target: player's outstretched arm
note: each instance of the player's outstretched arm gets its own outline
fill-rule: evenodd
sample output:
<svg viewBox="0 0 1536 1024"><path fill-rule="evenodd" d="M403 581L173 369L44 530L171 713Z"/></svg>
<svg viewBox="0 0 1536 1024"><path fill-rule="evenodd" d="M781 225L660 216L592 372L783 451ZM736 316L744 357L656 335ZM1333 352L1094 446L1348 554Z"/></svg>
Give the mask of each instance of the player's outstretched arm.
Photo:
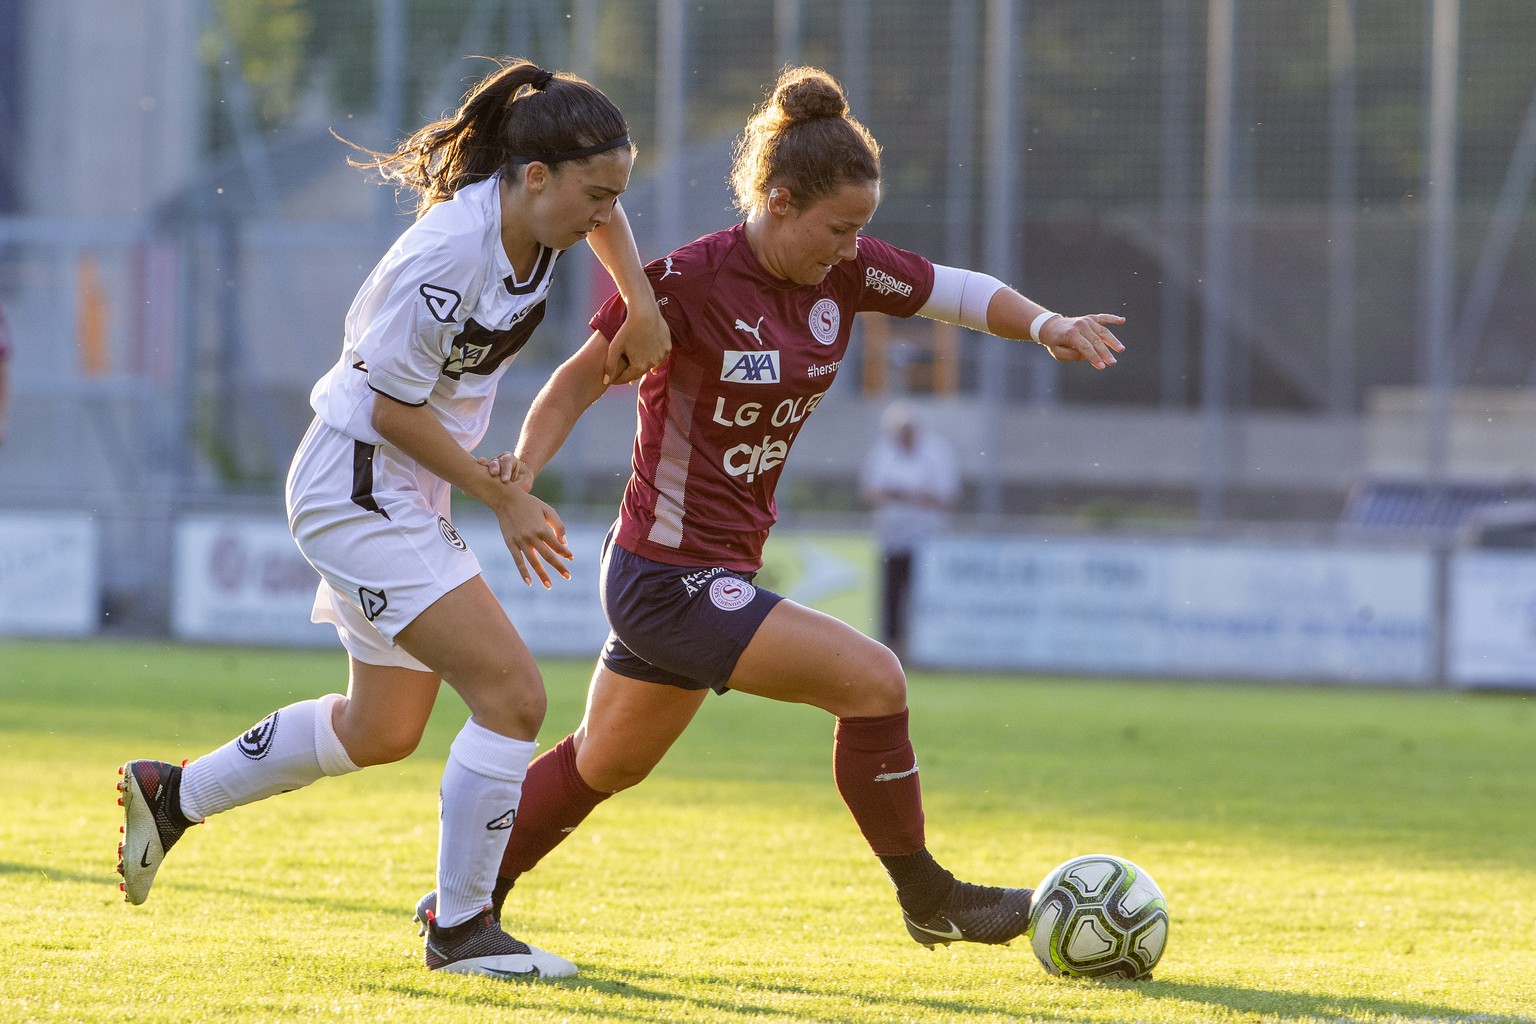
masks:
<svg viewBox="0 0 1536 1024"><path fill-rule="evenodd" d="M1114 314L1099 313L1080 316L1055 314L1010 288L1004 286L993 295L987 309L988 332L1001 337L1020 340L1037 340L1058 362L1087 361L1097 370L1116 363L1115 353L1124 352L1124 346L1108 327L1125 323L1125 318ZM1031 336L1031 327L1042 317L1035 336Z"/></svg>
<svg viewBox="0 0 1536 1024"><path fill-rule="evenodd" d="M605 350L604 383L627 384L638 379L665 359L671 347L670 330L659 310L653 289L645 273L631 229L622 206L616 202L612 219L589 235L589 245L612 277L627 308L627 318Z"/></svg>
<svg viewBox="0 0 1536 1024"><path fill-rule="evenodd" d="M934 278L931 294L917 314L1013 340L1027 340L1041 343L1057 361L1086 361L1099 370L1116 363L1115 353L1124 351L1124 346L1108 327L1126 322L1122 316L1104 313L1070 317L1055 313L991 276L973 271L933 264Z"/></svg>
<svg viewBox="0 0 1536 1024"><path fill-rule="evenodd" d="M557 453L580 417L606 390L606 364L609 348L608 340L599 332L594 332L583 346L560 366L544 384L530 406L521 430L515 453L519 465L516 481L524 487L531 487L533 480Z"/></svg>

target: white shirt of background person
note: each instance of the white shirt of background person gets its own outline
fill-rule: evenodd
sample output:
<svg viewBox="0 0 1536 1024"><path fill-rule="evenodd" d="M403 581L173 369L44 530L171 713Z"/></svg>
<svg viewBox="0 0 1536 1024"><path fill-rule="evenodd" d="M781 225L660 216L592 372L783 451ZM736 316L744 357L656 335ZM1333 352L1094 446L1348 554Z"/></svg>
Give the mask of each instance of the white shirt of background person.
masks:
<svg viewBox="0 0 1536 1024"><path fill-rule="evenodd" d="M941 436L922 427L909 406L897 402L888 407L882 417L882 435L866 457L860 477L861 494L874 508L875 533L884 552L909 552L926 539L946 531L950 512L959 491L959 477L954 450Z"/></svg>

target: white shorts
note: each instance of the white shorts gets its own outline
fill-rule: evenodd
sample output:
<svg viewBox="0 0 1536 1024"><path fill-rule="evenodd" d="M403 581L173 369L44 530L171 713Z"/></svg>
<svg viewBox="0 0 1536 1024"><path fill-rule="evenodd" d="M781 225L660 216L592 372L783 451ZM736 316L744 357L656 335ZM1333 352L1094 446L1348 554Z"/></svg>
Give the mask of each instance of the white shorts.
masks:
<svg viewBox="0 0 1536 1024"><path fill-rule="evenodd" d="M450 486L389 445L364 444L315 420L299 445L286 483L289 524L300 551L322 577L312 612L312 621L333 623L347 651L363 663L431 670L394 643L395 636L435 601L482 572L478 560L450 522Z"/></svg>

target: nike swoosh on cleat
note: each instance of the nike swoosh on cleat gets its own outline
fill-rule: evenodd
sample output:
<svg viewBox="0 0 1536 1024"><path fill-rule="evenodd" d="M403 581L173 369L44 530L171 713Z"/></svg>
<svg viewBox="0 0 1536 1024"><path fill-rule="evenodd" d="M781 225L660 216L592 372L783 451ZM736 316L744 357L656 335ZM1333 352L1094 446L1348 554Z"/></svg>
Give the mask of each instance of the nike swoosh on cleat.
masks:
<svg viewBox="0 0 1536 1024"><path fill-rule="evenodd" d="M541 974L538 968L534 967L526 972L517 972L483 967L477 969L487 975L506 980L530 980L539 978Z"/></svg>
<svg viewBox="0 0 1536 1024"><path fill-rule="evenodd" d="M919 930L940 939L952 941L963 941L964 937L960 930L950 921L946 920L945 923L949 929L947 933L912 922L914 927Z"/></svg>
<svg viewBox="0 0 1536 1024"><path fill-rule="evenodd" d="M147 842L140 860L140 866L147 869L150 865L148 861L148 853L151 845Z"/></svg>

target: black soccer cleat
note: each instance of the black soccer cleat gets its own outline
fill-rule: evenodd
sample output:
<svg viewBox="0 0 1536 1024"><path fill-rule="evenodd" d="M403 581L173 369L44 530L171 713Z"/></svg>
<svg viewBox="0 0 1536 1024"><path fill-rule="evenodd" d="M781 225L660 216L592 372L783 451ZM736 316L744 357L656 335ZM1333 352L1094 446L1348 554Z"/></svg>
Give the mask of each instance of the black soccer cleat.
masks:
<svg viewBox="0 0 1536 1024"><path fill-rule="evenodd" d="M446 928L438 927L432 910L423 911L426 918L425 965L432 971L486 976L506 980L531 980L570 977L577 973L577 966L570 961L522 942L504 932L490 908L486 906L481 913L458 925Z"/></svg>
<svg viewBox="0 0 1536 1024"><path fill-rule="evenodd" d="M956 881L948 895L931 917L919 922L908 915L903 915L908 932L915 941L931 949L937 944L947 945L956 940L989 944L1006 944L1024 933L1028 928L1032 897L1031 889L990 887Z"/></svg>
<svg viewBox="0 0 1536 1024"><path fill-rule="evenodd" d="M121 794L118 801L124 809L123 841L119 843L117 870L124 880L120 887L129 903L139 905L145 901L159 867L168 851L195 822L190 822L180 813L179 794L182 768L168 763L150 760L131 760L118 769L122 777L116 786Z"/></svg>

